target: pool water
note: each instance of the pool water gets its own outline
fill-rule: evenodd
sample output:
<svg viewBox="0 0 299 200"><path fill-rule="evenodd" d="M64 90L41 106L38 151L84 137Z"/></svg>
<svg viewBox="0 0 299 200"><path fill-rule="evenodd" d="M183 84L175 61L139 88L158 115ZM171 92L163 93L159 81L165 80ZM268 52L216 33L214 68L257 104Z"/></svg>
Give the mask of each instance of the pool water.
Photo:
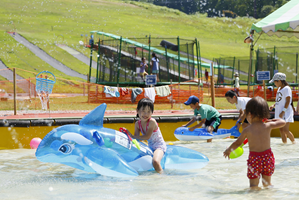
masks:
<svg viewBox="0 0 299 200"><path fill-rule="evenodd" d="M205 154L210 160L207 166L201 169L190 171L168 171L166 169L164 174L160 175L154 172L146 172L135 178L131 179L105 177L94 173L89 173L63 165L54 163L43 163L37 160L34 155L35 150L28 149L0 150L0 199L5 200L28 199L33 200L38 199L73 199L128 199L132 200L155 199L233 199L252 199L256 200L263 199L299 199L299 159L298 144L282 144L281 138L271 138L272 148L276 161L276 168L272 180L274 188L251 192L248 190L249 182L246 175L247 169L248 146L244 146L244 154L239 158L232 160L228 160L223 157L223 152L235 139L224 139L214 140L211 144L204 141L192 142L173 142L174 144L193 149Z"/></svg>

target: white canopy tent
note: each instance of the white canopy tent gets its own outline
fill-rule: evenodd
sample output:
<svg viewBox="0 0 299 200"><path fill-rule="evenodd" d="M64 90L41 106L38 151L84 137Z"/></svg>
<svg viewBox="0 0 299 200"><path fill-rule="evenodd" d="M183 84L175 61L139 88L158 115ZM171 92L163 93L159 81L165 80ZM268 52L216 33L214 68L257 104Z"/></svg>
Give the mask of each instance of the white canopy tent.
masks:
<svg viewBox="0 0 299 200"><path fill-rule="evenodd" d="M263 32L270 36L275 35L279 37L285 36L290 37L294 36L299 38L299 0L292 0L287 3L266 17L257 23L256 24L252 24L250 34L251 34L249 37L245 38L244 42L251 43L250 48L250 58L249 71L251 74L252 64L252 56L253 48L258 39L253 44L253 37L254 31L258 33L260 37ZM247 96L249 96L250 81L250 76L248 76L248 83Z"/></svg>
<svg viewBox="0 0 299 200"><path fill-rule="evenodd" d="M256 31L258 33L263 32L270 36L275 35L279 37L284 36L290 37L294 36L298 38L299 38L299 0L292 0L287 3L257 23L256 24L252 24L251 29L252 31Z"/></svg>

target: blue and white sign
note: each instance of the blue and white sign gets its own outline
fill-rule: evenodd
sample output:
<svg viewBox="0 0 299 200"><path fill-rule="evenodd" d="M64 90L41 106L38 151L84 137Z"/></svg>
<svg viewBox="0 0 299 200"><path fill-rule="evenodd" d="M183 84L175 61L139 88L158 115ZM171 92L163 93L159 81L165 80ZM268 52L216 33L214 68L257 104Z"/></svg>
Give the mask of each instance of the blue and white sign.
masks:
<svg viewBox="0 0 299 200"><path fill-rule="evenodd" d="M156 85L157 83L157 79L156 75L146 75L145 84L146 85Z"/></svg>
<svg viewBox="0 0 299 200"><path fill-rule="evenodd" d="M257 80L260 81L266 80L270 80L270 71L258 71L256 72L257 74Z"/></svg>

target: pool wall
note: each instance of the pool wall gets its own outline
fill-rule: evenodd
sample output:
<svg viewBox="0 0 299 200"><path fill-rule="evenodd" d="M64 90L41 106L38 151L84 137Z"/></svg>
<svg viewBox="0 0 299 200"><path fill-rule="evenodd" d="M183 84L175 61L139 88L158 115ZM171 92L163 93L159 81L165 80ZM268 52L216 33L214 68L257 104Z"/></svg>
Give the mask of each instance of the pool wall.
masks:
<svg viewBox="0 0 299 200"><path fill-rule="evenodd" d="M0 121L0 149L11 149L26 148L30 148L29 144L32 138L36 137L43 138L48 133L52 130L60 126L68 124L78 124L81 118L76 118L64 119L58 118L60 119L33 119L11 120L4 120ZM194 116L190 115L191 116L154 116L159 125L161 131L163 135L165 141L176 141L174 134L175 129L187 123ZM134 124L137 118L131 117L105 117L104 120L104 127L113 129L117 130L121 127L127 127L132 133L134 130ZM238 115L223 115L223 119L220 128L229 129L235 125ZM299 115L297 120L295 117L295 123L290 125L290 130L294 135L295 137L299 137L299 133L298 129L299 125ZM281 137L278 129L275 130L272 130L271 135L273 137ZM200 122L200 118L199 116L198 122Z"/></svg>

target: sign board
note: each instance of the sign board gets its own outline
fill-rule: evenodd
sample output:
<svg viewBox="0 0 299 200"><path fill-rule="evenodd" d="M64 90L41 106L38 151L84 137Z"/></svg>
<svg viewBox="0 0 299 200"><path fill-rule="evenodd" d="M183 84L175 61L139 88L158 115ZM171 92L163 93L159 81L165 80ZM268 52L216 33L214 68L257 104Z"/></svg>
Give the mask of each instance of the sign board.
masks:
<svg viewBox="0 0 299 200"><path fill-rule="evenodd" d="M266 80L270 80L270 71L258 71L256 72L257 74L257 80L260 81Z"/></svg>
<svg viewBox="0 0 299 200"><path fill-rule="evenodd" d="M145 85L156 85L157 84L157 80L156 75L146 75L145 81Z"/></svg>

